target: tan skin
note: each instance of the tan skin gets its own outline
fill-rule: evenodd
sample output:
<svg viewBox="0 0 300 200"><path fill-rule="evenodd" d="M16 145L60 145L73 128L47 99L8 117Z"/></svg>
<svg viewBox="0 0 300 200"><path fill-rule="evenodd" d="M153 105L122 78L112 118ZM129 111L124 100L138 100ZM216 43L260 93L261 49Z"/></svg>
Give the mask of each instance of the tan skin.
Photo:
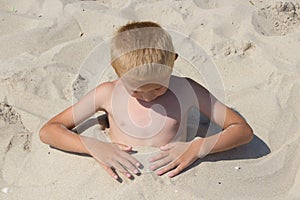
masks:
<svg viewBox="0 0 300 200"><path fill-rule="evenodd" d="M185 129L180 133L182 137L165 145L160 145L162 152L150 159L150 162L154 162L150 169L154 170L159 169L156 174L161 175L169 171L169 176L171 177L175 176L199 158L211 153L221 152L241 145L247 143L252 140L253 134L252 130L243 118L242 118L234 111L223 104L214 97L203 87L191 79L172 76L169 83L175 87L178 85L183 85L179 79L187 80L193 89L194 90L186 92L181 96L191 96L190 92L195 93L200 112L204 114L218 125L222 127L223 131L213 136L208 137L204 139L198 137L194 140L190 142L182 142L186 137ZM156 84L148 84L133 91L132 97L150 103L163 105L166 111L172 110L174 112L178 112L178 110L171 102L175 102L180 94L176 96L168 95L168 91L166 87ZM160 132L161 135L157 134L158 138L153 137L151 146L154 146L162 140L166 143L164 134L167 132L170 133L173 129L172 125L166 125ZM173 114L173 116L178 116L184 118L190 107L193 106L193 102L186 101L185 104L190 104L187 109L180 110L185 113ZM121 137L121 133L117 133L115 137L116 141L122 141L125 137ZM175 117L171 118L166 116L167 120L175 120L180 121L181 120ZM208 150L200 148L205 141ZM186 118L180 122L186 127ZM173 133L174 138L177 133ZM138 103L135 107L139 107ZM140 143L132 145L139 145L142 141ZM179 91L179 93L184 91L177 90ZM213 145L207 145L211 143Z"/></svg>
<svg viewBox="0 0 300 200"><path fill-rule="evenodd" d="M156 173L159 175L169 172L169 177L175 176L199 158L209 154L225 151L249 142L253 139L253 131L246 121L235 112L223 104L214 97L203 87L189 78L188 80L196 94L199 106L199 111L207 116L211 120L221 127L224 130L215 135L204 138L197 137L192 142L173 142L161 147L162 153L159 154L150 159L151 162L158 161L157 164L151 165L153 170L160 168Z"/></svg>
<svg viewBox="0 0 300 200"><path fill-rule="evenodd" d="M134 90L130 94L130 102L129 106L133 116L135 112L139 112L139 116L150 111L156 114L148 104L155 103L164 104L165 110L172 112L169 116L160 115L160 117L165 118L165 123L161 130L153 137L145 139L141 139L133 137L123 132L115 123L111 105L112 99L112 94L118 81L101 83L98 87L91 91L78 102L52 118L40 129L40 139L45 143L61 149L69 151L89 154L94 157L107 172L115 179L119 178L117 171L131 179L132 174L139 174L138 166L141 164L132 156L129 153L134 145L147 145L160 147L161 152L150 159L152 163L151 169L159 175L169 172L169 177L175 176L199 158L209 154L228 150L251 141L253 136L253 132L251 128L243 118L215 98L203 87L191 79L172 76L170 80L171 85L184 80L188 81L196 95L199 111L221 127L223 131L215 135L205 138L198 137L189 142L185 142L186 133L184 128L180 129L182 137L172 140L177 133L178 129L178 114L175 108L163 103L172 97L167 87L157 84L146 84ZM109 117L110 125L110 136L112 143L103 142L98 140L75 134L71 130L78 124L91 116L98 111L105 111ZM139 123L149 124L149 119L139 117ZM206 149L206 144L213 143L210 149ZM73 115L73 111L81 115ZM184 126L185 121L181 124ZM185 113L188 109L184 109ZM184 113L180 113L181 117Z"/></svg>
<svg viewBox="0 0 300 200"><path fill-rule="evenodd" d="M113 168L120 172L129 178L131 177L130 171L136 174L139 174L138 167L140 164L136 159L128 154L132 149L132 147L127 145L116 143L108 143L98 140L75 134L70 130L74 128L76 124L79 124L90 117L98 111L105 111L105 108L108 107L110 101L109 98L114 85L108 82L99 85L98 87L91 91L75 104L69 107L48 121L41 129L39 134L41 141L45 143L63 150L74 152L89 154L95 158L100 164L114 179L118 179L119 177ZM125 167L125 168L120 165L122 163Z"/></svg>
<svg viewBox="0 0 300 200"><path fill-rule="evenodd" d="M120 100L116 103L112 102L113 105L107 108L108 117L110 124L110 139L115 142L122 143L132 146L148 146L159 147L168 143L176 136L181 117L180 109L173 109L175 108L179 108L179 104L176 100L176 96L166 87L159 84L152 83L150 84L146 84L136 90L130 90L121 83L120 84L121 90L114 91L117 93L121 93L126 95L119 96L115 94L114 98ZM162 113L159 109L152 107L156 105L162 106L166 113ZM118 111L127 106L127 113L126 110ZM112 108L115 108L115 114L112 114L113 112ZM118 80L111 83L113 84L117 84ZM172 78L174 81L176 78ZM118 106L121 108L118 110Z"/></svg>

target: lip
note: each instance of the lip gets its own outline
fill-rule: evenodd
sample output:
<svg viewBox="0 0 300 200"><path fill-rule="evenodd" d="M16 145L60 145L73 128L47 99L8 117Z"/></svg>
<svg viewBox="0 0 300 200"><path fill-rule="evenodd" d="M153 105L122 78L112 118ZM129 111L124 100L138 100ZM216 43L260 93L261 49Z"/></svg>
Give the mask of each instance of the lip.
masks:
<svg viewBox="0 0 300 200"><path fill-rule="evenodd" d="M138 99L140 100L148 103L154 100L155 99L148 100L142 99Z"/></svg>
<svg viewBox="0 0 300 200"><path fill-rule="evenodd" d="M156 96L156 97L149 100L142 99L138 99L140 100L148 103L152 101L153 101L159 97L161 96Z"/></svg>

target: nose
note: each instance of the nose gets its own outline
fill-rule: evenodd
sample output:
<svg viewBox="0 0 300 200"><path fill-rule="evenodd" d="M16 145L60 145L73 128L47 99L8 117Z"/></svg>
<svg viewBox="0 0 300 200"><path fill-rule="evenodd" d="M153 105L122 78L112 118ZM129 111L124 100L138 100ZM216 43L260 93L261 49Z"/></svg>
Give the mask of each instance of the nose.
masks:
<svg viewBox="0 0 300 200"><path fill-rule="evenodd" d="M142 94L142 99L147 102L149 102L156 98L156 95L154 94L144 94L143 96Z"/></svg>
<svg viewBox="0 0 300 200"><path fill-rule="evenodd" d="M143 101L148 102L150 102L154 99L147 99L143 98Z"/></svg>

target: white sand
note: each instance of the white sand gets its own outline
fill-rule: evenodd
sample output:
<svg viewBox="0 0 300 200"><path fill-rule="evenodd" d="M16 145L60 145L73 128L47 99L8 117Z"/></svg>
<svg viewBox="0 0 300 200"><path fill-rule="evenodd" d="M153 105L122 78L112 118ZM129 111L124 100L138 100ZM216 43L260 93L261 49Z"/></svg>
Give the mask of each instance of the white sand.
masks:
<svg viewBox="0 0 300 200"><path fill-rule="evenodd" d="M0 170L0 199L176 199L300 199L300 68L300 14L299 3L289 4L255 0L247 1L232 0L142 1L125 0L83 1L57 0L10 0L0 2L0 103ZM151 20L193 39L203 48L216 64L224 85L226 97L225 103L240 112L247 120L254 130L256 137L250 144L222 153L208 156L189 170L172 179L165 176L159 177L145 169L143 174L132 181L126 179L121 183L112 180L93 158L65 153L49 147L39 141L38 131L42 124L72 103L73 89L75 97L80 97L91 87L88 70L80 68L81 65L95 66L83 61L99 43L106 40L118 26L125 24L130 20ZM185 67L186 61L181 57L176 63L176 72L181 75L190 76L200 82L205 83L205 77L199 77L191 67ZM187 48L184 41L177 41L176 48L205 63L205 58L199 56L196 52L197 47ZM140 152L136 156L144 162L153 149L137 148ZM115 78L112 71L106 71L101 81ZM98 55L91 56L91 60L97 64ZM78 78L79 73L88 77Z"/></svg>

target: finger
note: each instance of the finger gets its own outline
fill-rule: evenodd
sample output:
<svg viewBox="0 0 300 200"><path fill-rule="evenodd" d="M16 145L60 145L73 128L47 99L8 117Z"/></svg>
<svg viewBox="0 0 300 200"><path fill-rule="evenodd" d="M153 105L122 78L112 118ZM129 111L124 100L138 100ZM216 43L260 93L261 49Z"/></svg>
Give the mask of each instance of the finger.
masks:
<svg viewBox="0 0 300 200"><path fill-rule="evenodd" d="M183 171L183 168L184 170L187 166L188 165L181 163L183 164L178 165L174 170L170 171L170 173L168 175L170 178L175 176L179 174L179 173Z"/></svg>
<svg viewBox="0 0 300 200"><path fill-rule="evenodd" d="M115 161L112 161L112 167L115 168L115 169L129 178L132 176L121 163L120 164L117 160L113 160Z"/></svg>
<svg viewBox="0 0 300 200"><path fill-rule="evenodd" d="M109 175L113 178L117 180L119 177L112 169L111 167L101 164L102 166Z"/></svg>
<svg viewBox="0 0 300 200"><path fill-rule="evenodd" d="M132 150L132 146L125 145L120 143L113 143L116 144L119 148L120 149L123 151L126 151L127 152Z"/></svg>
<svg viewBox="0 0 300 200"><path fill-rule="evenodd" d="M135 165L126 158L124 157L120 157L119 159L118 157L118 162L124 167L128 170L129 170L134 173L136 174L140 173L138 169L137 169Z"/></svg>
<svg viewBox="0 0 300 200"><path fill-rule="evenodd" d="M165 145L160 147L160 149L166 151L164 150L168 150L174 147L175 145L175 143L169 143Z"/></svg>
<svg viewBox="0 0 300 200"><path fill-rule="evenodd" d="M162 159L169 155L167 152L161 152L157 154L149 159L149 162L154 162L158 160Z"/></svg>
<svg viewBox="0 0 300 200"><path fill-rule="evenodd" d="M170 157L166 157L164 158L160 160L159 160L152 165L151 164L150 169L154 171L155 170L162 167L163 166L164 166L171 162L171 158Z"/></svg>
<svg viewBox="0 0 300 200"><path fill-rule="evenodd" d="M138 169L139 166L143 166L141 164L137 159L125 152L120 152L120 155L125 158L130 162L133 164L134 168L138 171L137 173L139 173Z"/></svg>
<svg viewBox="0 0 300 200"><path fill-rule="evenodd" d="M168 171L172 170L173 169L179 165L179 163L176 159L176 161L174 161L168 164L168 165L157 171L157 175L161 175L167 172Z"/></svg>
<svg viewBox="0 0 300 200"><path fill-rule="evenodd" d="M195 162L197 159L198 158L193 158L192 160L188 160L184 162L181 162L180 165L179 165L173 170L169 173L169 177L173 177L179 174L180 173L187 167L191 164Z"/></svg>
<svg viewBox="0 0 300 200"><path fill-rule="evenodd" d="M113 160L108 163L112 166L110 167L112 167L116 170L122 173L123 173L123 174L128 172L117 160Z"/></svg>

